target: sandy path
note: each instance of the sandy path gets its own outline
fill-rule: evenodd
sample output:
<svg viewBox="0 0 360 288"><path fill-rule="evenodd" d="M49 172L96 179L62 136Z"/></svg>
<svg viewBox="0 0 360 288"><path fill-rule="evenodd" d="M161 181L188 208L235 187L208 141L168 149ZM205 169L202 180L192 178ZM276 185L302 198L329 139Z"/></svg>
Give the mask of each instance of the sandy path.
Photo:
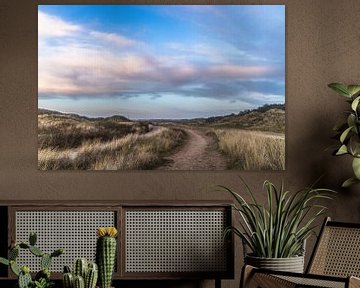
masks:
<svg viewBox="0 0 360 288"><path fill-rule="evenodd" d="M226 170L226 161L222 155L216 150L214 140L210 137L205 135L205 133L199 130L184 129L188 135L188 139L186 144L179 151L174 154L170 156L165 158L166 164L158 168L158 170Z"/></svg>

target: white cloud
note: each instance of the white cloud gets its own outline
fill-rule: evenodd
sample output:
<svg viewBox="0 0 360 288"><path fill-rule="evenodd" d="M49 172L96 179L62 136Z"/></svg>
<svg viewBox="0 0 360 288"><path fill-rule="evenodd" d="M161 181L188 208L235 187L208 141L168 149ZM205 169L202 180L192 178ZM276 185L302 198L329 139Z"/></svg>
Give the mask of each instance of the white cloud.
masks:
<svg viewBox="0 0 360 288"><path fill-rule="evenodd" d="M49 15L43 12L39 11L38 14L38 31L39 39L43 39L45 37L58 37L69 36L79 32L82 30L82 27L78 25L67 22L56 16Z"/></svg>

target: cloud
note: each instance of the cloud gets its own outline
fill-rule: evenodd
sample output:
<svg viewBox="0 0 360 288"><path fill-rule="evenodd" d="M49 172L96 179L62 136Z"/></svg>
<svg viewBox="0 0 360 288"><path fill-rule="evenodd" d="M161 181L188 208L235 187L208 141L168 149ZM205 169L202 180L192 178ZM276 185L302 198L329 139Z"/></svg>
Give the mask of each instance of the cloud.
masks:
<svg viewBox="0 0 360 288"><path fill-rule="evenodd" d="M248 49L251 45L242 46L236 41L226 39L216 40L216 44L199 41L195 44L172 41L162 43L162 47L168 48L158 50L149 43L145 45L138 40L113 32L102 32L91 29L84 24L80 25L65 20L59 17L39 11L39 55L38 86L39 98L48 99L61 97L74 99L95 98L112 99L110 98L127 99L146 95L154 101L172 93L183 97L217 99L233 102L247 103L251 106L261 105L265 103L284 102L284 84L281 80L284 74L282 63L273 63L266 55L262 58ZM213 6L211 12L216 17L222 17L221 13ZM203 13L195 6L192 13ZM234 35L230 33L232 39Z"/></svg>
<svg viewBox="0 0 360 288"><path fill-rule="evenodd" d="M120 35L113 33L106 33L95 31L91 31L89 35L97 39L120 46L128 46L136 44L137 42L135 41Z"/></svg>
<svg viewBox="0 0 360 288"><path fill-rule="evenodd" d="M61 37L73 35L83 30L82 29L81 26L67 22L56 16L50 15L40 11L38 13L38 31L39 39L43 39L46 37Z"/></svg>

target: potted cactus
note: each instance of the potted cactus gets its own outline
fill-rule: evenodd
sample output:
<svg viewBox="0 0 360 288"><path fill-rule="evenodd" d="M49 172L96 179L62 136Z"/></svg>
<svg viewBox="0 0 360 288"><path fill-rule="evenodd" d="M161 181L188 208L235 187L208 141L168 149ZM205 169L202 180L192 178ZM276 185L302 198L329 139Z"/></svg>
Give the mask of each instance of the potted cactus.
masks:
<svg viewBox="0 0 360 288"><path fill-rule="evenodd" d="M63 288L95 288L97 283L98 275L98 269L97 264L92 262L88 263L87 259L83 258L78 258L74 264L74 269L72 273L70 267L66 266L64 267L63 280Z"/></svg>
<svg viewBox="0 0 360 288"><path fill-rule="evenodd" d="M97 240L96 255L96 259L99 270L99 288L111 288L112 277L114 270L116 254L116 245L117 247L116 237L118 233L117 229L114 227L102 227L97 229L97 234L98 238Z"/></svg>
<svg viewBox="0 0 360 288"><path fill-rule="evenodd" d="M54 284L50 279L50 266L54 257L57 257L63 254L63 249L58 249L51 253L47 253L43 252L40 248L36 246L37 238L36 233L30 233L29 239L29 243L20 242L20 243L13 242L9 249L8 255L8 259L0 257L0 263L5 265L10 266L11 271L18 277L18 288L48 288L53 286ZM41 258L40 263L41 269L35 276L34 281L31 276L29 267L25 265L20 267L16 262L20 249L25 249L34 255Z"/></svg>

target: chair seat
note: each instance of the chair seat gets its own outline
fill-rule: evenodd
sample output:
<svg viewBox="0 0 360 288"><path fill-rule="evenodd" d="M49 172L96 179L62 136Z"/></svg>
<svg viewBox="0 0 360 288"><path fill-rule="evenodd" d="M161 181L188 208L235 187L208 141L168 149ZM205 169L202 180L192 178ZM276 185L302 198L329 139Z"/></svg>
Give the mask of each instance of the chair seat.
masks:
<svg viewBox="0 0 360 288"><path fill-rule="evenodd" d="M278 275L277 277L293 283L297 285L294 287L304 287L302 286L311 287L316 287L337 288L345 288L346 286L346 281L347 279L345 278L339 281L335 281L335 279L330 279L310 278L306 277L309 275L304 276L307 278L298 277L294 276L282 276Z"/></svg>
<svg viewBox="0 0 360 288"><path fill-rule="evenodd" d="M303 274L299 273L283 272L255 268L249 265L244 266L242 276L242 280L240 284L242 288L263 288L284 287L288 288L303 287L344 288L351 288L360 287L360 251L359 247L360 239L360 223L355 223L333 222L330 218L326 218L323 225L308 266L307 273Z"/></svg>
<svg viewBox="0 0 360 288"><path fill-rule="evenodd" d="M303 274L288 272L273 271L269 270L256 268L248 265L245 265L243 272L248 280L245 282L243 287L251 287L271 288L275 287L290 288L318 287L327 288L339 288L356 287L360 287L360 279L356 277L339 277L329 276L310 274ZM349 282L352 284L349 287Z"/></svg>

